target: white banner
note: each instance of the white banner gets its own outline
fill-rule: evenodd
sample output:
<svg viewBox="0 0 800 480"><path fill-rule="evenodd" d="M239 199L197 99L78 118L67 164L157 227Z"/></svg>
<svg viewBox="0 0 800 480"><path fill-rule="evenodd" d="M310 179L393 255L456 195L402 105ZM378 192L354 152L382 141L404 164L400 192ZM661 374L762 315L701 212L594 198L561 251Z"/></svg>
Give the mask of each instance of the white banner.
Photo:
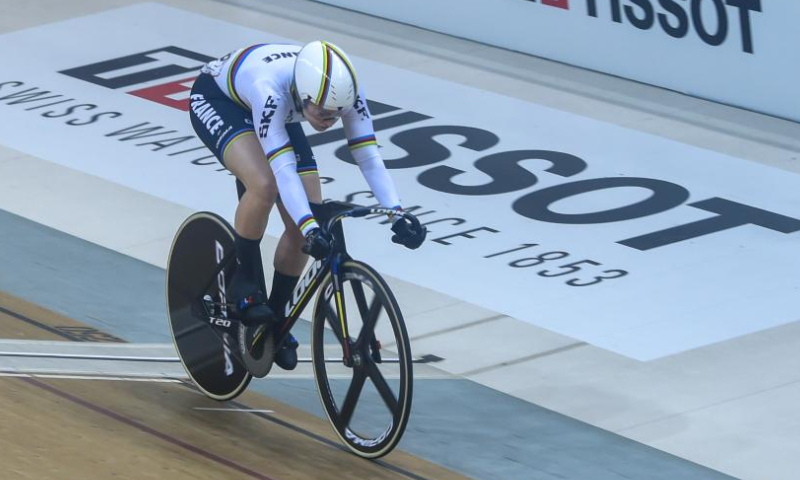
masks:
<svg viewBox="0 0 800 480"><path fill-rule="evenodd" d="M693 95L795 120L800 120L800 91L797 80L800 76L800 30L796 27L800 18L800 2L788 0L408 0L401 2L379 2L367 0L316 0L484 43L539 56L664 87Z"/></svg>
<svg viewBox="0 0 800 480"><path fill-rule="evenodd" d="M349 221L346 227L351 254L372 263L380 271L640 360L649 360L800 319L796 294L800 284L800 176L586 118L357 58L353 59L372 105L378 140L405 204L430 226L429 242L415 252L390 243L388 228L377 219ZM234 182L193 135L185 109L191 80L204 60L253 43L285 41L279 37L157 4L142 4L0 36L4 68L0 76L0 144L199 210L212 210L231 218L236 204ZM323 176L325 197L371 204L366 183L349 159L340 130L309 135ZM275 214L268 233L279 235L281 224Z"/></svg>

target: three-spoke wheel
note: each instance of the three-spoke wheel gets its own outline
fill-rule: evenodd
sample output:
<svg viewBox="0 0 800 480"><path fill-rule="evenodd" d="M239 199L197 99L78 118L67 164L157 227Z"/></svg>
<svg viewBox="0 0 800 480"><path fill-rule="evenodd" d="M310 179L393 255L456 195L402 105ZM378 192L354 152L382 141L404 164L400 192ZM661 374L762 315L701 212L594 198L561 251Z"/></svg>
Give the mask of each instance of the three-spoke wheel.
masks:
<svg viewBox="0 0 800 480"><path fill-rule="evenodd" d="M410 414L412 395L412 361L408 337L401 312L393 295L383 279L369 266L358 261L348 260L339 265L338 274L341 281L339 288L335 288L336 277L332 272L322 282L314 311L312 330L312 361L320 398L333 428L344 443L357 455L367 458L378 458L391 451L402 436Z"/></svg>

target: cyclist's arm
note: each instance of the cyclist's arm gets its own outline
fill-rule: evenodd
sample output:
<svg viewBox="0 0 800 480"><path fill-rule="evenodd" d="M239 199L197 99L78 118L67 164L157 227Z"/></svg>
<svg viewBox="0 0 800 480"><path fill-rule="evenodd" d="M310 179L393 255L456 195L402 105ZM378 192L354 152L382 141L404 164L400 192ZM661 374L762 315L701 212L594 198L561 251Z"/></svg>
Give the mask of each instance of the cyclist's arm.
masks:
<svg viewBox="0 0 800 480"><path fill-rule="evenodd" d="M342 118L344 129L350 150L373 193L383 207L397 209L401 208L400 200L393 181L389 175L378 148L371 118L363 92L360 92L354 108L350 109Z"/></svg>
<svg viewBox="0 0 800 480"><path fill-rule="evenodd" d="M288 110L286 103L274 94L261 90L265 93L259 93L252 99L254 127L271 168L275 176L278 189L282 202L304 236L318 225L310 210L308 199L301 179L296 170L296 158L284 123Z"/></svg>

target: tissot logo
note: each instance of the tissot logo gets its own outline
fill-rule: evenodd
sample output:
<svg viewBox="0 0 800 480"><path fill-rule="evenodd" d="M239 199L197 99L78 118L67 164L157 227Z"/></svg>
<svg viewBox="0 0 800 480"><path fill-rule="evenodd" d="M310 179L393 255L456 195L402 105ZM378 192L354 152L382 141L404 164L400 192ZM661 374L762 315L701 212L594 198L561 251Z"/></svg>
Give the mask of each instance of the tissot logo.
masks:
<svg viewBox="0 0 800 480"><path fill-rule="evenodd" d="M710 46L718 46L728 41L738 42L742 51L748 53L754 53L752 12L761 12L761 0L573 0L573 6L580 2L585 4L586 14L594 18L610 20L618 24L626 24L641 30L657 29L676 39L686 38L690 32L694 32L703 42ZM569 10L571 6L569 0L525 0L527 1Z"/></svg>
<svg viewBox="0 0 800 480"><path fill-rule="evenodd" d="M529 149L496 152L476 158L471 166L487 178L484 183L465 185L456 180L468 171L437 164L452 156L452 152L435 139L441 135L454 135L462 137L461 147L472 152L482 152L498 145L501 139L495 132L464 125L430 125L414 127L409 125L433 118L410 110L374 119L375 131L404 126L408 127L391 135L390 142L406 152L406 156L385 159L388 169L421 169L416 180L426 188L450 195L467 196L489 196L520 192L510 207L520 216L536 221L568 225L585 225L624 222L657 215L677 208L708 212L707 217L628 238L620 238L616 243L642 252L749 225L784 234L800 231L800 220L739 202L715 196L688 202L691 193L686 187L661 179L629 176L594 178L565 182L541 189L534 189L542 174L566 179L584 173L590 166L588 161L570 153L549 150ZM197 71L212 57L177 47L170 46L69 69L59 72L106 88L121 89L132 88L129 93L181 110L188 110L188 99L181 103L160 93L169 91L174 94L180 91L175 81L142 89L135 88L140 84ZM644 189L650 196L637 202L602 210L565 213L555 210L554 204L571 198L598 192L612 192L619 189ZM312 146L344 140L344 131L340 128L308 136ZM398 107L370 101L369 105L374 115L399 111ZM539 174L521 164L530 160L543 160L550 165ZM335 154L341 161L355 163L344 144ZM191 79L180 83L183 92L191 89ZM147 131L149 138L163 134L156 129ZM480 230L497 232L486 226L462 234L468 234ZM728 4L745 5L744 0L728 0ZM449 245L443 238L440 244ZM162 133L169 137L170 130Z"/></svg>

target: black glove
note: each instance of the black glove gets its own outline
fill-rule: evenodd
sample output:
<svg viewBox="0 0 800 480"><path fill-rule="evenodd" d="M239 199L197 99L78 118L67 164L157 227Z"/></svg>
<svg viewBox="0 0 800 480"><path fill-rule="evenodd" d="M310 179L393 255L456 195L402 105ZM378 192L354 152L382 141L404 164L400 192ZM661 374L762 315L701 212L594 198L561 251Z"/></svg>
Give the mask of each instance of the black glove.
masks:
<svg viewBox="0 0 800 480"><path fill-rule="evenodd" d="M326 257L330 253L331 247L331 239L319 228L313 228L305 237L306 243L302 248L303 252L314 257L315 259L320 260Z"/></svg>
<svg viewBox="0 0 800 480"><path fill-rule="evenodd" d="M410 222L404 218L399 218L392 225L391 230L396 234L392 236L392 242L403 245L410 249L416 249L422 244L426 237L427 231L426 227L420 226L419 230L415 230Z"/></svg>

